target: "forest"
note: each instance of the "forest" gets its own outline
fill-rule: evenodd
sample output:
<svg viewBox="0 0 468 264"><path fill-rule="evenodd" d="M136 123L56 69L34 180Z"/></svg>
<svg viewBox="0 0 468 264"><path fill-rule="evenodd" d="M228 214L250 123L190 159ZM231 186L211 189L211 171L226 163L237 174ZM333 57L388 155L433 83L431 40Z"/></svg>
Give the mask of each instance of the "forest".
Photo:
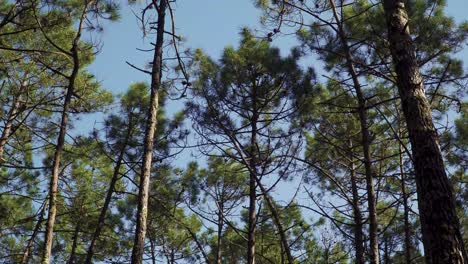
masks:
<svg viewBox="0 0 468 264"><path fill-rule="evenodd" d="M468 73L463 60L467 60L468 20L448 14L457 0L268 0L227 1L139 0L0 0L0 263L69 263L113 263L302 264L468 264ZM215 51L191 41L194 35L203 35L204 43L217 42L227 34L236 40ZM213 32L199 24L205 17L220 28L234 18L237 31ZM225 17L207 11L216 2L230 4ZM106 32L123 23L128 27L117 40L106 37ZM116 54L136 50L143 60L122 60ZM188 34L177 22L183 19L200 28ZM109 53L107 48L119 41L126 46ZM244 26L250 18L257 26ZM187 5L191 12L179 13ZM127 76L141 76L127 81Z"/></svg>

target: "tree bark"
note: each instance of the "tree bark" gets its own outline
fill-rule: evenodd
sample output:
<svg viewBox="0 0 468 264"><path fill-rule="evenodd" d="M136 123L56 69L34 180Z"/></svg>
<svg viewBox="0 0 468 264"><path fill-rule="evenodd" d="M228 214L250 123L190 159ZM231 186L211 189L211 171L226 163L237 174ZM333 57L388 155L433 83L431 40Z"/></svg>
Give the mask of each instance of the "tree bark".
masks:
<svg viewBox="0 0 468 264"><path fill-rule="evenodd" d="M353 86L358 100L358 109L357 109L359 117L361 132L361 138L363 150L367 195L369 215L369 227L370 249L370 264L379 264L378 226L376 208L376 199L373 180L373 174L370 153L370 146L371 142L370 140L368 120L366 106L366 102L358 76L353 63L353 59L343 26L342 22L337 14L336 7L334 0L330 0L330 2L335 20L338 25L338 32L345 55L346 66L353 82Z"/></svg>
<svg viewBox="0 0 468 264"><path fill-rule="evenodd" d="M422 79L416 57L415 48L408 25L409 21L403 0L384 0L384 7L388 30L388 37L394 65L397 75L397 84L411 144L415 171L418 200L426 264L459 264L468 263L468 258L464 247L458 218L456 214L455 201L451 184L446 174L440 147L438 135L433 123L430 105L426 97Z"/></svg>
<svg viewBox="0 0 468 264"><path fill-rule="evenodd" d="M109 186L103 207L102 207L99 218L88 249L86 258L85 263L87 264L91 264L94 253L94 249L96 242L100 235L100 233L104 225L106 215L112 199L112 196L115 190L115 186L119 178L119 174L126 148L133 129L132 120L132 113L129 113L128 120L129 118L129 123L124 141L121 146L120 150Z"/></svg>
<svg viewBox="0 0 468 264"><path fill-rule="evenodd" d="M151 85L150 106L145 134L144 145L143 162L140 177L138 198L137 219L135 233L134 244L132 252L131 263L134 264L141 264L142 262L147 225L148 202L149 192L149 188L154 137L157 126L157 115L159 107L159 92L161 80L162 63L164 35L165 16L166 14L167 0L161 0L158 10L157 34L153 61Z"/></svg>

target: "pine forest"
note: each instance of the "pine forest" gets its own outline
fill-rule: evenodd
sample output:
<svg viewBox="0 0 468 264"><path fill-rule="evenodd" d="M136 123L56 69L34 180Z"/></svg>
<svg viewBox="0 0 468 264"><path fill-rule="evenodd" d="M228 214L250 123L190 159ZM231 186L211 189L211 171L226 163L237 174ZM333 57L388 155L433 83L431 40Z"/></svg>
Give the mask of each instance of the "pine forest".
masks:
<svg viewBox="0 0 468 264"><path fill-rule="evenodd" d="M463 0L63 0L0 0L0 263L77 264L105 263L154 264L468 264L468 67L468 3Z"/></svg>

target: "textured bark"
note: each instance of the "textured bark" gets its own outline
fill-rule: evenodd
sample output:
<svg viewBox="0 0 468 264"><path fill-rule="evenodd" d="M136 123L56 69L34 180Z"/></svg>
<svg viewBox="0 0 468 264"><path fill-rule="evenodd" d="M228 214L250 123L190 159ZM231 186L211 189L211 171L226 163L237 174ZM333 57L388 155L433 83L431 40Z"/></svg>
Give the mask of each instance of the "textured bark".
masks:
<svg viewBox="0 0 468 264"><path fill-rule="evenodd" d="M370 255L370 264L379 264L378 224L377 222L376 203L376 199L373 180L373 174L370 153L370 148L371 140L370 142L368 119L366 107L366 102L358 76L353 63L353 59L343 26L342 22L337 13L334 0L330 0L334 17L338 25L338 33L345 53L344 55L348 72L352 79L354 88L358 101L358 109L357 109L359 117L361 132L361 138L363 150L364 162L366 181L367 198L368 202L369 218L369 231L370 247L369 251Z"/></svg>
<svg viewBox="0 0 468 264"><path fill-rule="evenodd" d="M461 234L459 221L456 214L455 203L452 187L446 174L439 144L438 135L433 123L430 105L425 95L422 78L420 74L415 52L415 46L412 40L408 24L408 17L403 0L384 0L384 6L388 29L388 36L393 60L397 76L397 84L411 144L416 178L417 193L426 263L431 264L458 264L467 263L468 259L465 251Z"/></svg>
<svg viewBox="0 0 468 264"><path fill-rule="evenodd" d="M147 226L148 203L150 178L152 157L154 137L157 126L157 115L159 107L159 92L161 80L162 63L164 36L165 15L166 15L167 0L161 0L158 10L158 15L157 32L155 48L153 60L151 86L150 107L147 119L147 125L145 133L143 158L142 169L140 176L139 187L137 215L134 242L132 251L131 264L141 264L143 259L145 239Z"/></svg>
<svg viewBox="0 0 468 264"><path fill-rule="evenodd" d="M101 210L99 218L89 246L87 252L85 263L87 264L91 264L94 253L94 249L96 242L99 237L105 222L106 215L112 199L112 196L115 190L115 186L119 178L119 174L126 148L133 129L132 122L132 115L130 112L129 117L129 123L124 141L121 146L120 150L109 186L103 206Z"/></svg>

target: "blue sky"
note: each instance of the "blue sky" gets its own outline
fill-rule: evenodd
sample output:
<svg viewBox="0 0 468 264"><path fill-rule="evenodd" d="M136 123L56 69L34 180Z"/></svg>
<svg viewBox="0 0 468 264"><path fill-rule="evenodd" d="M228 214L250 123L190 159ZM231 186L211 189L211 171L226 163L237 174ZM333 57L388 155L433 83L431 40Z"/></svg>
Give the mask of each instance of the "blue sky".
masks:
<svg viewBox="0 0 468 264"><path fill-rule="evenodd" d="M237 45L240 29L245 26L252 27L258 27L260 12L254 7L253 0L178 0L176 7L176 24L178 33L186 39L185 47L194 48L201 48L210 55L216 58L221 54L223 48L227 45ZM139 51L135 48L148 48L148 41L154 41L152 34L145 40L138 26L134 13L140 13L140 6L121 5L121 21L104 24L104 30L99 37L103 44L102 49L90 69L104 85L108 89L117 94L126 90L130 83L141 81L149 81L149 77L129 67L124 61L129 61L136 65L143 65L151 60L152 54ZM447 14L455 17L457 22L467 19L468 3L464 0L448 0ZM282 47L286 47L285 51L295 44L292 37L275 40L273 44ZM468 58L468 52L461 52L461 57Z"/></svg>

